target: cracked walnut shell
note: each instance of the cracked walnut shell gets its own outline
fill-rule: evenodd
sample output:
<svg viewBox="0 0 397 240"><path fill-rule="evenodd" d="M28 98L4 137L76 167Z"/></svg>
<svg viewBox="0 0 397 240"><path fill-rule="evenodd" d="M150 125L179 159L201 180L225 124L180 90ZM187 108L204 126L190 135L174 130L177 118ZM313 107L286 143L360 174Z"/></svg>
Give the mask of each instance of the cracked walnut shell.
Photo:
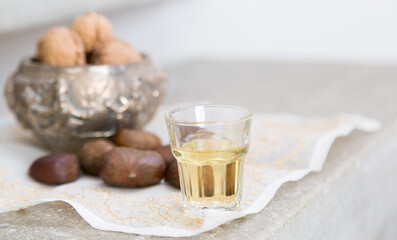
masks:
<svg viewBox="0 0 397 240"><path fill-rule="evenodd" d="M110 40L112 37L112 26L108 19L104 16L93 12L89 12L85 14L74 19L70 27L77 32L81 38L84 44L85 50L87 52L91 52L98 43Z"/></svg>
<svg viewBox="0 0 397 240"><path fill-rule="evenodd" d="M111 64L109 65L120 64L133 63L138 62L142 60L142 55L128 44L121 40L113 39L106 42L99 43L95 48L90 59L90 63L101 65L102 64Z"/></svg>
<svg viewBox="0 0 397 240"><path fill-rule="evenodd" d="M82 42L78 34L72 30L68 28L64 27L53 27L46 32L40 39L37 46L37 51L36 56L38 61L51 65L60 66L68 66L81 65L85 64L85 58L84 47Z"/></svg>

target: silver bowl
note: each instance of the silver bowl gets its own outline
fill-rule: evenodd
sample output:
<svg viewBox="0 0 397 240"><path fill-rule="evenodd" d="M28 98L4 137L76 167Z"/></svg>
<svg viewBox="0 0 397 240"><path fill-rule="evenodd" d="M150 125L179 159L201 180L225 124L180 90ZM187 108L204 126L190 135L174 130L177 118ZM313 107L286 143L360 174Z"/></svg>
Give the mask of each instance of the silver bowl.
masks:
<svg viewBox="0 0 397 240"><path fill-rule="evenodd" d="M118 129L127 128L141 128L151 119L166 93L167 81L165 74L153 64L153 63L146 55L143 60L137 63L118 65L91 65L67 67L52 66L40 63L30 59L26 59L21 62L18 69L6 82L5 95L9 106L18 120L25 128L30 130L48 147L53 150L63 150L72 151L77 149L84 142L90 139L102 137L111 137Z"/></svg>

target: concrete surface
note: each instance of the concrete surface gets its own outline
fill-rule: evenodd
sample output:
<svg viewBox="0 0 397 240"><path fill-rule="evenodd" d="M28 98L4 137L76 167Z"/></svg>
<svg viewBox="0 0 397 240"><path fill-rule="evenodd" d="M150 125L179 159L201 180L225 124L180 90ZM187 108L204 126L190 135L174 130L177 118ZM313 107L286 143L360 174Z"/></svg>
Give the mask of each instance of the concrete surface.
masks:
<svg viewBox="0 0 397 240"><path fill-rule="evenodd" d="M394 156L397 152L397 68L393 66L342 66L334 65L271 63L231 63L197 62L167 70L170 75L170 90L165 104L172 104L204 100L248 106L257 112L288 112L306 115L312 114L323 115L341 112L352 112L379 119L384 127L378 132L369 134L354 132L351 136L337 139L330 152L322 172L309 174L300 181L284 184L264 210L259 213L229 222L211 231L201 234L189 239L396 239L397 233L397 163ZM6 239L165 239L156 237L101 231L92 228L67 204L59 202L41 204L21 211L0 214L0 238Z"/></svg>

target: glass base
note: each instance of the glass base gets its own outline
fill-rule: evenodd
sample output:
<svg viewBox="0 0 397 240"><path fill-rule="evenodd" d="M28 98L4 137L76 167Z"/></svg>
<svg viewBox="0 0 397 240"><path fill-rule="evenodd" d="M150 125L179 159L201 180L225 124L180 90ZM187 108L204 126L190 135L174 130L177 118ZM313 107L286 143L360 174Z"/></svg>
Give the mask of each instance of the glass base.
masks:
<svg viewBox="0 0 397 240"><path fill-rule="evenodd" d="M240 211L241 209L241 203L239 202L224 203L218 202L205 203L195 202L185 202L183 205L183 209L186 214L189 215L202 218L205 217L204 210L207 209L211 209L225 211Z"/></svg>

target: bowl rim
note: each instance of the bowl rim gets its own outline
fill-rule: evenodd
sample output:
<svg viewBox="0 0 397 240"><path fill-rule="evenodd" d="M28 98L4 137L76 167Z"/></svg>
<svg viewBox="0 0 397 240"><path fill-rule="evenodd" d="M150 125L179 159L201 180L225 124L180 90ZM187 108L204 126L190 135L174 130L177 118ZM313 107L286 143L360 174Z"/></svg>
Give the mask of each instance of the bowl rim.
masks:
<svg viewBox="0 0 397 240"><path fill-rule="evenodd" d="M132 63L118 64L102 64L98 65L94 64L89 64L69 66L63 66L51 65L44 63L35 60L35 56L28 56L23 58L20 63L21 66L35 68L39 68L51 70L69 70L85 68L100 68L107 67L111 68L130 67L135 67L152 63L152 62L151 58L147 55L143 53L141 53L143 57L141 61Z"/></svg>

